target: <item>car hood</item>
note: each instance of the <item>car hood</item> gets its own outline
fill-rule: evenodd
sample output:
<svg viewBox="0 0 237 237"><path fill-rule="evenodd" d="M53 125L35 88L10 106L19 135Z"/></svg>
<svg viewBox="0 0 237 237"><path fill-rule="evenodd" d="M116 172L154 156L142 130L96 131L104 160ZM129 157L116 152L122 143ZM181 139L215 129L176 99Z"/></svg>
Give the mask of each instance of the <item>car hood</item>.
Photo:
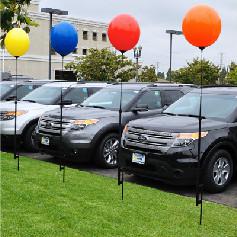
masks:
<svg viewBox="0 0 237 237"><path fill-rule="evenodd" d="M63 111L63 118L70 119L70 120L77 119L98 119L105 118L118 117L119 112L117 111L113 111L105 109L94 108L84 107L76 107L72 108L64 108ZM52 111L51 111L45 114L48 115L54 118L59 118L60 116L60 109L56 109Z"/></svg>
<svg viewBox="0 0 237 237"><path fill-rule="evenodd" d="M144 119L140 119L129 122L129 126L145 129L164 132L197 132L199 127L199 122L198 118L182 116L176 116L162 115L158 117L153 117ZM206 131L215 129L219 129L224 128L228 126L227 122L213 120L211 119L202 119L202 131Z"/></svg>
<svg viewBox="0 0 237 237"><path fill-rule="evenodd" d="M45 105L37 103L35 103L24 101L18 101L17 104L17 110L31 110L29 111L36 110L43 110L48 111L46 110L51 110L58 107L58 105ZM7 102L1 102L0 105L0 111L14 111L15 107L14 101L9 101Z"/></svg>

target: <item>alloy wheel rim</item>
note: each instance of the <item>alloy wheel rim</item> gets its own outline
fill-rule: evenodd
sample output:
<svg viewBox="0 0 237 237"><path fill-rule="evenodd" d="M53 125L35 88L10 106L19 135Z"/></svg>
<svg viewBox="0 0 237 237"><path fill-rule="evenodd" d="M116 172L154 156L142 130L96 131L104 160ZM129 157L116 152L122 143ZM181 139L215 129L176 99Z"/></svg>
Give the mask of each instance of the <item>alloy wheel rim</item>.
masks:
<svg viewBox="0 0 237 237"><path fill-rule="evenodd" d="M108 139L105 143L103 150L103 156L106 163L110 165L117 165L118 148L118 144L119 142L117 138L113 137L113 138Z"/></svg>
<svg viewBox="0 0 237 237"><path fill-rule="evenodd" d="M228 159L224 157L219 157L214 164L213 171L213 179L216 185L221 186L223 186L228 180L230 173L230 165Z"/></svg>

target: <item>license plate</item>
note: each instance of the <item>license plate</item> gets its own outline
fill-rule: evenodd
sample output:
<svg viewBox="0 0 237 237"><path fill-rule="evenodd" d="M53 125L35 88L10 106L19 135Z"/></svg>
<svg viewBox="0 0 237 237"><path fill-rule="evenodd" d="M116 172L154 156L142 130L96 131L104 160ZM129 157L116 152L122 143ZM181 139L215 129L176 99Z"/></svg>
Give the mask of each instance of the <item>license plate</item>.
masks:
<svg viewBox="0 0 237 237"><path fill-rule="evenodd" d="M133 153L132 156L132 162L135 163L141 164L145 164L145 154L137 153Z"/></svg>
<svg viewBox="0 0 237 237"><path fill-rule="evenodd" d="M41 140L41 144L49 146L49 137L42 137Z"/></svg>

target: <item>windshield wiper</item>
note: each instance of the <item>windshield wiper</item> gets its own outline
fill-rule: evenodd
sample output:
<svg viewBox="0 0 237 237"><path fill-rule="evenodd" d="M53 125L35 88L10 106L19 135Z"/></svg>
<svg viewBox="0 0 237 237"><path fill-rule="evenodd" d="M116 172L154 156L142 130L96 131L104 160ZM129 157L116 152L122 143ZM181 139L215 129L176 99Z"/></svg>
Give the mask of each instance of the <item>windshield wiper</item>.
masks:
<svg viewBox="0 0 237 237"><path fill-rule="evenodd" d="M105 107L101 106L94 105L92 106L85 106L85 107L98 108L103 109L107 109Z"/></svg>
<svg viewBox="0 0 237 237"><path fill-rule="evenodd" d="M36 102L35 100L29 100L31 99L27 100L23 100L21 101L25 101L33 103L37 103Z"/></svg>
<svg viewBox="0 0 237 237"><path fill-rule="evenodd" d="M176 116L177 114L167 112L163 112L162 114L171 115L172 116Z"/></svg>
<svg viewBox="0 0 237 237"><path fill-rule="evenodd" d="M189 114L176 114L179 116L183 116L190 117L199 118L199 115ZM206 117L205 116L201 116L202 119L206 119Z"/></svg>

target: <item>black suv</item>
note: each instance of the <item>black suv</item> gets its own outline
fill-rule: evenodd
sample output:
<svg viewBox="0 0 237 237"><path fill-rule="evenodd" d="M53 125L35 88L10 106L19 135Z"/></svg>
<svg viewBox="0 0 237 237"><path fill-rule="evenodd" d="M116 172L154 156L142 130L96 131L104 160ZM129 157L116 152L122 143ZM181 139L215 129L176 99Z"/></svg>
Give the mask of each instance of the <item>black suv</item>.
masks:
<svg viewBox="0 0 237 237"><path fill-rule="evenodd" d="M146 119L141 119L129 122L124 130L122 140L122 147L120 155L121 165L124 170L135 175L150 177L170 183L183 185L195 184L197 171L198 155L199 120L198 120L200 100L200 89L195 89L177 101L164 111L162 115ZM237 88L229 87L216 87L212 88L203 88L201 147L201 177L207 191L212 192L219 192L225 189L230 182L237 166Z"/></svg>
<svg viewBox="0 0 237 237"><path fill-rule="evenodd" d="M37 131L37 141L40 148L43 152L67 158L72 157L74 161L78 160L87 161L94 157L95 162L101 166L108 168L113 168L117 166L117 156L119 123L120 87L118 83L105 88L91 96L80 105L76 107L63 109L63 122L62 126L63 130L62 144L60 144L60 109L45 113L39 120ZM146 117L153 116L162 112L165 107L171 104L178 99L191 90L191 86L172 84L129 84L123 84L122 99L122 124L123 128L130 120Z"/></svg>

